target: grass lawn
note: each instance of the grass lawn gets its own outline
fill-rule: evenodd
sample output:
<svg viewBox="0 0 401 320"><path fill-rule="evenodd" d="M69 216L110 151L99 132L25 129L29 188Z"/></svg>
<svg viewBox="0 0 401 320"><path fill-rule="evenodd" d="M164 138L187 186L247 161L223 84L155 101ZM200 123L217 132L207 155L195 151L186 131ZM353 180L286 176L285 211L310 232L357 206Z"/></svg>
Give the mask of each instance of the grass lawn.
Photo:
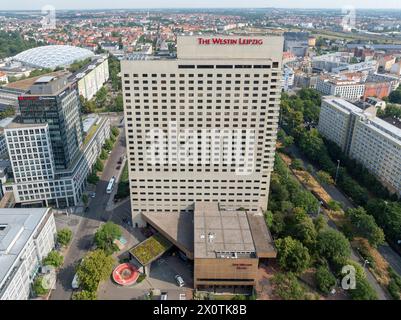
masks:
<svg viewBox="0 0 401 320"><path fill-rule="evenodd" d="M151 237L147 239L130 250L130 252L143 266L148 264L157 258L172 246L170 242L160 235L156 234Z"/></svg>

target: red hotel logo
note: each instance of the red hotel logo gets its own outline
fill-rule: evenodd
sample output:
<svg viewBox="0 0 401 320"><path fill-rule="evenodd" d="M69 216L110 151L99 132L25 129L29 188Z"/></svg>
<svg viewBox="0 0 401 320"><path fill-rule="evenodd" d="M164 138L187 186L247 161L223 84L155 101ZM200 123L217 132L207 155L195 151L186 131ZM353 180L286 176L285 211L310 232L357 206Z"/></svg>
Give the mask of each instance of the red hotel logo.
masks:
<svg viewBox="0 0 401 320"><path fill-rule="evenodd" d="M212 45L210 44L217 45L263 45L263 40L261 39L244 39L242 38L234 39L214 38L198 38L198 44L201 45Z"/></svg>

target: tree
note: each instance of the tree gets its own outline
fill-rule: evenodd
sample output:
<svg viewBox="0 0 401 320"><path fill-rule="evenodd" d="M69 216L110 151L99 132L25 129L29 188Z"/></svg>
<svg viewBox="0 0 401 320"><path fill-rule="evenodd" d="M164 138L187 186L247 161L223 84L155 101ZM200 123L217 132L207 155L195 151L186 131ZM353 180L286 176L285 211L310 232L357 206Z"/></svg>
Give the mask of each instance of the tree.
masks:
<svg viewBox="0 0 401 320"><path fill-rule="evenodd" d="M82 196L82 200L85 206L88 204L88 199L89 201L88 196L87 194L83 194Z"/></svg>
<svg viewBox="0 0 401 320"><path fill-rule="evenodd" d="M98 249L87 254L77 269L77 273L83 290L92 292L96 292L97 289L100 282L106 280L110 275L113 269L114 259L110 256L105 253L105 251Z"/></svg>
<svg viewBox="0 0 401 320"><path fill-rule="evenodd" d="M97 300L97 294L95 291L91 291L83 290L82 291L76 292L74 292L72 296L72 300Z"/></svg>
<svg viewBox="0 0 401 320"><path fill-rule="evenodd" d="M103 249L107 254L111 254L116 251L118 251L118 247L114 244L114 240L115 240L121 237L122 233L120 227L114 223L110 221L101 226L97 231L95 234L95 238L94 239L96 244L98 248Z"/></svg>
<svg viewBox="0 0 401 320"><path fill-rule="evenodd" d="M116 137L119 135L119 129L116 127L112 127L111 130L111 134Z"/></svg>
<svg viewBox="0 0 401 320"><path fill-rule="evenodd" d="M67 246L70 242L72 238L72 232L70 229L66 228L65 229L61 229L57 234L57 239L58 243L59 243L64 246Z"/></svg>
<svg viewBox="0 0 401 320"><path fill-rule="evenodd" d="M276 242L277 252L277 256L280 267L288 271L296 273L301 273L310 266L310 258L308 250L301 242L290 237L287 237L283 239L278 239Z"/></svg>
<svg viewBox="0 0 401 320"><path fill-rule="evenodd" d="M97 93L96 92L95 98L96 104L98 107L102 107L106 101L108 93L108 90L103 85L102 89L101 87Z"/></svg>
<svg viewBox="0 0 401 320"><path fill-rule="evenodd" d="M54 268L58 268L61 267L64 261L64 257L57 251L53 249L43 261L43 265L50 265L56 267Z"/></svg>
<svg viewBox="0 0 401 320"><path fill-rule="evenodd" d="M266 224L270 229L273 223L273 213L269 210L267 210L264 214L265 220L266 222Z"/></svg>
<svg viewBox="0 0 401 320"><path fill-rule="evenodd" d="M330 209L334 211L339 211L343 208L342 207L341 203L332 199L330 200L329 200L328 204L327 204L329 208Z"/></svg>
<svg viewBox="0 0 401 320"><path fill-rule="evenodd" d="M103 148L102 147L101 153L99 157L101 160L106 160L108 156L108 155L105 149Z"/></svg>
<svg viewBox="0 0 401 320"><path fill-rule="evenodd" d="M108 138L105 142L104 147L107 151L111 151L113 148L113 144L111 140L109 139Z"/></svg>
<svg viewBox="0 0 401 320"><path fill-rule="evenodd" d="M44 288L43 284L43 280L44 280L43 276L37 276L33 284L33 289L34 293L38 296L42 296L46 295L49 291L49 289Z"/></svg>
<svg viewBox="0 0 401 320"><path fill-rule="evenodd" d="M317 238L317 252L323 257L332 262L337 263L342 263L351 255L351 251L350 244L347 238L340 232L333 229L325 229L320 231Z"/></svg>
<svg viewBox="0 0 401 320"><path fill-rule="evenodd" d="M286 136L283 141L283 146L286 147L291 147L289 146L293 145L294 142L294 138L291 136Z"/></svg>
<svg viewBox="0 0 401 320"><path fill-rule="evenodd" d="M324 171L321 170L317 172L317 178L320 183L328 184L329 185L333 185L334 183L334 181L330 174Z"/></svg>
<svg viewBox="0 0 401 320"><path fill-rule="evenodd" d="M369 201L366 208L368 213L374 217L377 222L383 229L385 233L388 237L394 241L401 240L401 204L398 202L393 202L375 199Z"/></svg>
<svg viewBox="0 0 401 320"><path fill-rule="evenodd" d="M325 294L328 294L336 284L336 280L335 276L331 273L327 266L320 266L317 270L315 275L318 288Z"/></svg>
<svg viewBox="0 0 401 320"><path fill-rule="evenodd" d="M305 300L305 290L299 282L294 274L290 273L278 273L273 276L272 283L274 287L274 293L279 297L284 300Z"/></svg>
<svg viewBox="0 0 401 320"><path fill-rule="evenodd" d="M303 168L303 161L300 159L294 159L291 164L291 168L297 170L302 170Z"/></svg>
<svg viewBox="0 0 401 320"><path fill-rule="evenodd" d="M88 183L92 184L96 184L98 183L100 179L97 175L96 172L92 172L88 177L87 182L88 180Z"/></svg>
<svg viewBox="0 0 401 320"><path fill-rule="evenodd" d="M351 208L346 211L346 215L351 221L358 235L364 237L368 240L371 245L376 246L384 243L385 239L383 230L377 225L373 216L367 214L364 208L359 207L354 209Z"/></svg>
<svg viewBox="0 0 401 320"><path fill-rule="evenodd" d="M316 232L318 233L322 230L324 230L327 226L327 222L325 218L321 215L320 215L312 222L314 223Z"/></svg>
<svg viewBox="0 0 401 320"><path fill-rule="evenodd" d="M99 159L97 159L95 165L94 164L94 169L98 172L99 172L103 171L104 167L104 166L101 160Z"/></svg>
<svg viewBox="0 0 401 320"><path fill-rule="evenodd" d="M392 103L401 104L401 90L399 89L397 90L396 90L390 93L389 97L389 101Z"/></svg>
<svg viewBox="0 0 401 320"><path fill-rule="evenodd" d="M375 291L367 280L367 279L360 276L359 276L357 272L356 277L356 285L355 289L351 289L349 290L350 296L353 300L377 300L377 296L376 291Z"/></svg>
<svg viewBox="0 0 401 320"><path fill-rule="evenodd" d="M302 242L303 245L310 249L313 248L316 242L317 234L313 221L310 217L305 214L291 223L288 227L288 231L290 236Z"/></svg>

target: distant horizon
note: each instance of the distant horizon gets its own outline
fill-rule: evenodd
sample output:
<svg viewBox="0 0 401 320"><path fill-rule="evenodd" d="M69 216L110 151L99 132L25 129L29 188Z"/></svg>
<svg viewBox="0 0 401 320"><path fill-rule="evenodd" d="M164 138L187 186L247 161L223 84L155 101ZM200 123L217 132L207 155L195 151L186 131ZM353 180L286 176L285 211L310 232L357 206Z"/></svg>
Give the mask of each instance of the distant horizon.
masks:
<svg viewBox="0 0 401 320"><path fill-rule="evenodd" d="M216 10L239 9L274 9L297 10L337 10L341 12L342 8L326 7L147 7L138 7L104 8L63 8L57 9L57 6L55 11L79 11L77 10L85 11L120 10L177 10L181 9L196 10ZM25 12L30 11L35 12L41 11L41 7L40 9L0 9L0 12L10 11L11 12ZM361 8L355 7L356 10L370 10L383 11L394 10L401 11L401 7L399 8Z"/></svg>
<svg viewBox="0 0 401 320"><path fill-rule="evenodd" d="M241 0L204 0L200 1L174 0L167 1L157 0L148 0L145 2L133 0L115 0L111 1L107 0L55 0L51 1L47 0L22 0L2 1L0 11L39 11L45 6L53 6L58 10L68 10L72 11L83 10L150 10L193 9L197 10L202 9L261 9L326 10L340 10L346 7L353 7L358 10L401 10L401 1L397 0L387 0L381 3L375 0L338 0L334 3L320 0L305 0L301 2L298 0L249 0L245 2Z"/></svg>

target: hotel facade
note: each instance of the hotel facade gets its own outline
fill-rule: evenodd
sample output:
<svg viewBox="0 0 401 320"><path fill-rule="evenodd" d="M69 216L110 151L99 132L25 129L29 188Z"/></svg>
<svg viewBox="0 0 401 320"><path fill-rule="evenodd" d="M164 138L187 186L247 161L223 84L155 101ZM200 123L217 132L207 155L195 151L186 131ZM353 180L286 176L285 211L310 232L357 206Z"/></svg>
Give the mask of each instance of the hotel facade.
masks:
<svg viewBox="0 0 401 320"><path fill-rule="evenodd" d="M134 226L145 225L140 213L155 212L163 213L176 212L193 212L196 201L218 202L224 208L235 210L241 209L251 212L259 212L267 209L270 177L273 168L276 138L278 125L281 86L283 37L265 36L217 36L207 37L178 36L177 41L177 55L164 57L135 54L121 61L121 70L123 89L132 213Z"/></svg>

